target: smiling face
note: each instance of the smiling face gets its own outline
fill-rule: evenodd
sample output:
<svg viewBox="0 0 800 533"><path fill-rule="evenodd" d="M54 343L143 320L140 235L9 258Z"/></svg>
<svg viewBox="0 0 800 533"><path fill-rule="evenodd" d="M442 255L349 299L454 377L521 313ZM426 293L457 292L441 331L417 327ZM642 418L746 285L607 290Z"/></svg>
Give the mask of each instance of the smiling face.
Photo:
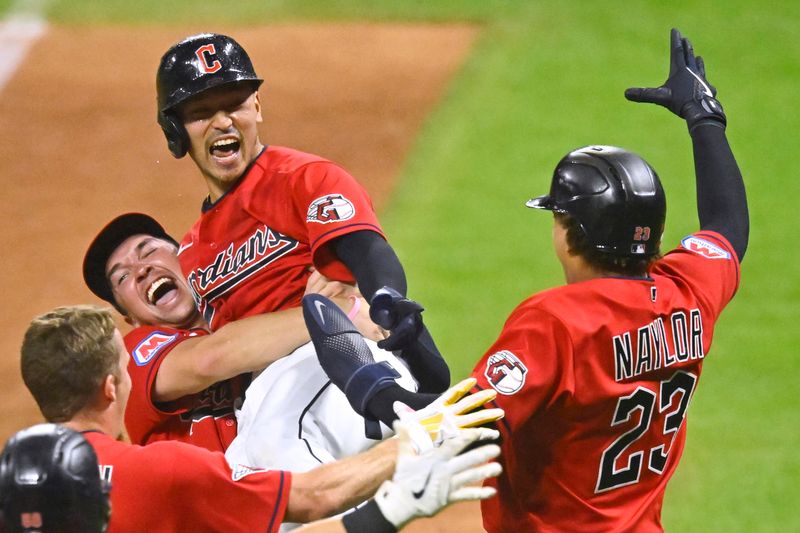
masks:
<svg viewBox="0 0 800 533"><path fill-rule="evenodd" d="M261 108L258 94L253 89L253 84L241 83L219 87L204 92L181 104L178 109L178 113L185 126L190 142L189 154L205 177L208 185L211 200L215 201L230 188L242 175L250 163L256 158L263 148L258 136L257 124L262 122Z"/></svg>
<svg viewBox="0 0 800 533"><path fill-rule="evenodd" d="M129 237L110 255L106 265L106 276L117 304L125 310L127 318L135 325L164 325L183 329L202 325L202 319L196 307L189 288L182 275L174 244L149 235L140 234Z"/></svg>

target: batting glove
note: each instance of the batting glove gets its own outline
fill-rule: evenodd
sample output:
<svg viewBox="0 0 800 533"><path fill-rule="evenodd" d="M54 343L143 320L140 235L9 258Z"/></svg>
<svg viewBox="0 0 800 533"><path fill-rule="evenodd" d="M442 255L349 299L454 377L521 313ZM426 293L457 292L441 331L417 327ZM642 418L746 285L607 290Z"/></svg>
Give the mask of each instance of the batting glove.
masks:
<svg viewBox="0 0 800 533"><path fill-rule="evenodd" d="M692 46L688 39L682 37L678 29L671 29L671 40L670 70L668 78L662 86L654 88L630 88L625 91L625 97L631 101L657 104L667 108L675 114L685 119L690 131L700 122L710 120L724 128L726 124L726 117L720 103L715 99L716 89L707 81L702 56L695 57Z"/></svg>
<svg viewBox="0 0 800 533"><path fill-rule="evenodd" d="M448 425L456 430L480 426L496 421L504 417L504 411L500 408L488 408L484 406L496 398L497 392L492 389L483 390L472 394L467 394L478 381L474 378L466 378L443 393L433 402L424 408L414 411L400 402L395 402L394 409L400 419L405 420L413 420L419 423L427 432L434 445L439 445L446 438Z"/></svg>
<svg viewBox="0 0 800 533"><path fill-rule="evenodd" d="M440 446L434 447L426 431L417 421L408 419L395 422L394 427L399 439L397 466L392 480L383 483L374 498L381 513L395 528L399 529L415 517L432 516L446 506L454 502L487 499L496 493L493 487L474 486L487 479L499 475L502 469L498 463L489 461L499 456L500 448L494 444L485 444L462 454L473 443L495 439L500 435L497 431L485 428L475 428L461 429L444 440Z"/></svg>
<svg viewBox="0 0 800 533"><path fill-rule="evenodd" d="M390 337L377 343L379 347L388 351L394 351L402 349L415 341L422 331L423 325L421 313L424 309L420 304L403 296L395 290L389 287L381 287L373 296L370 302L370 317L378 325L384 329L390 331Z"/></svg>

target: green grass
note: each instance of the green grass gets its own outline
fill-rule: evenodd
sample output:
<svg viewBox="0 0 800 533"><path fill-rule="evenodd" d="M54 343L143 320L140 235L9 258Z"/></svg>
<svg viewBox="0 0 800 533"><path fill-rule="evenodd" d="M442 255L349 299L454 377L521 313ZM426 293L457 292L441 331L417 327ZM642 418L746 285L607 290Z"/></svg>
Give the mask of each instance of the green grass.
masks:
<svg viewBox="0 0 800 533"><path fill-rule="evenodd" d="M131 23L174 24L202 20L253 25L296 20L477 21L485 27L471 58L451 85L447 98L427 121L404 171L402 183L382 221L408 272L411 295L427 305L426 319L458 378L465 375L498 333L508 312L526 295L561 282L561 271L550 248L550 216L523 208L525 199L546 191L554 164L569 149L591 143L618 144L643 154L660 173L668 195L667 246L696 227L691 148L684 124L662 108L627 103L621 95L627 86L660 84L667 74L669 27L681 28L706 60L708 73L729 116L729 137L747 183L752 230L740 291L719 322L715 342L691 410L687 448L665 502L664 523L669 531L799 531L800 421L796 380L800 314L799 249L796 234L800 191L795 152L800 120L796 101L800 82L800 4L785 0L767 6L746 0L716 1L543 2L463 1L242 1L234 3L64 0L50 3L49 18L68 24Z"/></svg>

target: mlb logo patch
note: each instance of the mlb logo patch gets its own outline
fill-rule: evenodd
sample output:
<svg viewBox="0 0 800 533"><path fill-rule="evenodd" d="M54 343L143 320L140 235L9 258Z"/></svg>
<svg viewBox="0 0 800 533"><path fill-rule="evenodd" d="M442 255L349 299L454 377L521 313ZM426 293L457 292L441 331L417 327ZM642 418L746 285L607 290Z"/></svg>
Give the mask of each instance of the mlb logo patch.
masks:
<svg viewBox="0 0 800 533"><path fill-rule="evenodd" d="M687 236L681 242L682 246L688 250L691 251L708 259L730 259L730 253L717 245L696 236Z"/></svg>
<svg viewBox="0 0 800 533"><path fill-rule="evenodd" d="M355 208L352 202L351 202L341 194L333 194L318 198L311 203L307 212L307 221L325 224L333 222L338 222L350 219L355 215Z"/></svg>
<svg viewBox="0 0 800 533"><path fill-rule="evenodd" d="M527 369L517 356L511 352L506 350L502 350L491 355L487 360L487 365L485 371L485 375L490 385L501 394L508 395L514 394L520 390L524 386Z"/></svg>
<svg viewBox="0 0 800 533"><path fill-rule="evenodd" d="M131 354L135 363L139 366L144 366L161 350L172 343L178 338L179 334L174 334L170 335L165 333L156 331L150 334L135 347Z"/></svg>

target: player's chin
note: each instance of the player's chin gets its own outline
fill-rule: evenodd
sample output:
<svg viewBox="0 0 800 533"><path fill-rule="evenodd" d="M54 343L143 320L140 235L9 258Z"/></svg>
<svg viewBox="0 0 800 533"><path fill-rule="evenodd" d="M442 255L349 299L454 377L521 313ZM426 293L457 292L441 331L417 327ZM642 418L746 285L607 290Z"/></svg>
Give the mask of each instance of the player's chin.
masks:
<svg viewBox="0 0 800 533"><path fill-rule="evenodd" d="M244 173L246 166L242 158L237 158L230 160L225 160L213 159L211 167L212 171L210 173L216 180L223 183L232 182L239 178Z"/></svg>

